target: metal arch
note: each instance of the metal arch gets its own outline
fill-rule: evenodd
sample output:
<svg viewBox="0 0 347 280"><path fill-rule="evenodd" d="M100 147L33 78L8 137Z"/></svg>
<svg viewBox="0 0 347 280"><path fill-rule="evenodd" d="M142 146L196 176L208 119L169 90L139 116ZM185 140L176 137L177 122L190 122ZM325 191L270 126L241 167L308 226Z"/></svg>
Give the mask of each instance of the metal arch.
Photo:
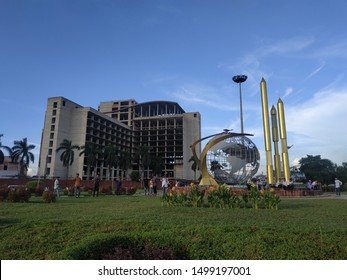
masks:
<svg viewBox="0 0 347 280"><path fill-rule="evenodd" d="M239 133L227 133L223 132L218 134L213 135L203 138L203 140L211 137L221 135L220 137L214 139L208 143L207 144L204 148L201 154L199 163L200 169L202 175L202 179L200 181L199 185L206 186L211 186L209 185L218 186L218 184L215 179L211 177L208 171L207 166L206 158L208 150L215 145L220 142L228 138L230 138L240 136L253 136L253 134ZM193 153L195 152L194 150Z"/></svg>

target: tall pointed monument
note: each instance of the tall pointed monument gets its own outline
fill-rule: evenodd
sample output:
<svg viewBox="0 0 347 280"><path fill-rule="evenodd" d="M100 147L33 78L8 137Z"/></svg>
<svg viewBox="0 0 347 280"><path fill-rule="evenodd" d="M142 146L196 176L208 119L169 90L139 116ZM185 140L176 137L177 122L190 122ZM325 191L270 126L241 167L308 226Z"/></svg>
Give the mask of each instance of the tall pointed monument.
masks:
<svg viewBox="0 0 347 280"><path fill-rule="evenodd" d="M290 168L289 163L288 148L287 141L286 126L285 121L284 106L283 101L279 98L277 103L278 113L279 124L280 132L281 147L282 153L282 162L283 170L285 181L289 181L290 179Z"/></svg>
<svg viewBox="0 0 347 280"><path fill-rule="evenodd" d="M273 180L273 168L272 159L271 144L270 131L269 116L268 105L267 92L266 83L263 77L260 84L261 91L262 111L263 120L264 134L265 149L266 163L267 178L268 184L272 185L274 183Z"/></svg>
<svg viewBox="0 0 347 280"><path fill-rule="evenodd" d="M266 159L267 180L269 185L274 184L274 171L276 183L281 181L282 177L288 182L290 179L290 172L287 139L285 120L284 109L283 101L279 98L277 105L277 113L275 108L276 107L272 106L271 111L272 135L272 140L274 144L274 157L275 169L273 169L272 156L271 146L270 129L269 118L268 103L266 83L263 77L260 84L261 91L262 113L263 118L264 136ZM279 152L278 145L279 139L281 143L282 167L281 169L281 162ZM278 126L277 119L277 115L278 113L278 118L279 124Z"/></svg>

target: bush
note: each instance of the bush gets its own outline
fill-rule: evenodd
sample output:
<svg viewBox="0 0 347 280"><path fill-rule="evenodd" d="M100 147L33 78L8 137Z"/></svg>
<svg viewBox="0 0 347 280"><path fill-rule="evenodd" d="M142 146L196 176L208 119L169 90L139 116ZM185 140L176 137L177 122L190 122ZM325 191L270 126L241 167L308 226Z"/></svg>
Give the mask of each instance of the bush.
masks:
<svg viewBox="0 0 347 280"><path fill-rule="evenodd" d="M137 171L132 171L130 175L131 181L137 182L140 181L141 177L140 173Z"/></svg>
<svg viewBox="0 0 347 280"><path fill-rule="evenodd" d="M215 208L235 208L248 207L248 203L250 202L252 208L257 209L260 207L267 209L272 209L277 210L280 202L280 197L276 195L273 189L266 191L262 190L258 191L255 187L250 187L250 190L238 194L228 187L223 185L218 187L202 188L195 186L190 188L172 187L169 191L162 199L163 205L172 206L208 207Z"/></svg>
<svg viewBox="0 0 347 280"><path fill-rule="evenodd" d="M4 186L1 186L0 189L0 201L3 201L7 199L8 194L9 190L8 187Z"/></svg>
<svg viewBox="0 0 347 280"><path fill-rule="evenodd" d="M91 195L93 192L94 186L90 186L92 185L88 186L84 186L83 188L83 191L86 192Z"/></svg>
<svg viewBox="0 0 347 280"><path fill-rule="evenodd" d="M110 186L104 186L100 187L100 193L102 193L108 195L112 195L112 187Z"/></svg>
<svg viewBox="0 0 347 280"><path fill-rule="evenodd" d="M322 191L325 192L335 192L335 184L331 184L327 185L326 184L322 185ZM347 183L343 184L341 187L341 191L343 191L347 190Z"/></svg>
<svg viewBox="0 0 347 280"><path fill-rule="evenodd" d="M25 186L32 194L37 192L36 191L37 186L41 186L43 187L44 182L42 181L28 181L25 185Z"/></svg>
<svg viewBox="0 0 347 280"><path fill-rule="evenodd" d="M42 196L45 188L43 187L45 186L38 185L37 187L36 185L35 191L35 195L38 196Z"/></svg>
<svg viewBox="0 0 347 280"><path fill-rule="evenodd" d="M135 188L137 187L122 187L117 194L118 195L133 195L135 194L137 189Z"/></svg>
<svg viewBox="0 0 347 280"><path fill-rule="evenodd" d="M18 187L14 189L10 189L8 192L7 201L12 202L28 202L31 196L31 192L27 189L24 187Z"/></svg>
<svg viewBox="0 0 347 280"><path fill-rule="evenodd" d="M44 191L43 192L42 197L44 201L44 202L49 203L56 202L56 194L52 191L46 190Z"/></svg>

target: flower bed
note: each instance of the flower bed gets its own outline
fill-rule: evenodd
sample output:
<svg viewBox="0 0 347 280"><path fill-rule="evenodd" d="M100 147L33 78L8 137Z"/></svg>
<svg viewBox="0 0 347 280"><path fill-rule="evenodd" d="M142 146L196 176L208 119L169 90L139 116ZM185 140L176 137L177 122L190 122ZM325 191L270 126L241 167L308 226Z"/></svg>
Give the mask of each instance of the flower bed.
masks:
<svg viewBox="0 0 347 280"><path fill-rule="evenodd" d="M238 188L233 188L224 185L217 187L203 187L199 186L185 187L172 187L162 199L163 201L163 205L170 206L206 207L219 208L247 208L251 207L256 209L260 208L271 209L278 209L278 205L280 202L280 197L275 192L273 188L258 191L256 188L252 187L250 190Z"/></svg>

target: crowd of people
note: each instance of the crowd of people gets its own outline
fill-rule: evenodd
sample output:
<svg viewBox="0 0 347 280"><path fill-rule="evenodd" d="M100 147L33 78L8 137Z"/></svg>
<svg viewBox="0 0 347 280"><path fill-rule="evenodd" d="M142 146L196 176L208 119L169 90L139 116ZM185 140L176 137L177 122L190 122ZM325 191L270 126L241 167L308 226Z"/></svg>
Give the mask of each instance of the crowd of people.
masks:
<svg viewBox="0 0 347 280"><path fill-rule="evenodd" d="M146 177L143 179L144 195L147 196L158 196L158 186L161 186L162 194L164 197L167 193L169 188L175 186L180 186L180 181L170 181L166 174L159 178L156 174L151 177ZM80 198L82 184L82 180L78 172L72 182L74 195L76 198ZM294 190L294 182L292 178L288 181L282 180L278 181L275 187L285 190ZM246 184L249 189L252 186L257 188L257 190L266 189L267 183L260 180L253 181L249 179ZM98 197L101 183L101 179L100 174L97 174L93 180L94 181L92 195L94 197ZM319 183L315 180L314 181L308 180L306 187L309 190L319 190L321 187ZM57 197L59 197L59 194L62 190L59 181L59 177L55 177L53 189ZM336 196L340 196L343 183L336 177L334 183ZM115 185L115 189L114 194L121 194L122 184L122 180L116 180ZM186 182L185 186L189 185Z"/></svg>

